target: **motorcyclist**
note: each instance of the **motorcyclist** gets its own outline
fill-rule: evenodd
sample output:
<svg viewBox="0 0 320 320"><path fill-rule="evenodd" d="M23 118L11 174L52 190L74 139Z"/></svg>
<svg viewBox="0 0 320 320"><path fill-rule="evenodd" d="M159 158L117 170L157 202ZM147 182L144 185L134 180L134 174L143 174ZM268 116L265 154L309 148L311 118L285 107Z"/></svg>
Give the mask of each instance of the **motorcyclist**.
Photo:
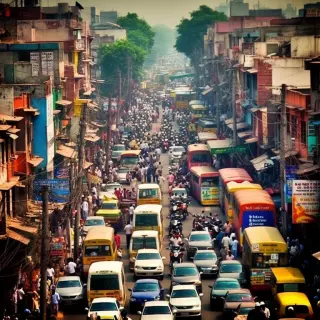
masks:
<svg viewBox="0 0 320 320"><path fill-rule="evenodd" d="M179 234L175 234L170 238L170 242L171 246L180 246L178 245L182 244L182 240Z"/></svg>

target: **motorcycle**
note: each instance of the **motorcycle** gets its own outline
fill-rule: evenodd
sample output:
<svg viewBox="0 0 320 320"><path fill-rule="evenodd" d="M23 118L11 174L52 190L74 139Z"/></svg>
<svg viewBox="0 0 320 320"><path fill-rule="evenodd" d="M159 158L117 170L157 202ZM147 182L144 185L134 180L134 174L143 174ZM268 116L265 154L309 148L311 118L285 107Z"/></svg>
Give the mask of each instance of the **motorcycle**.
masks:
<svg viewBox="0 0 320 320"><path fill-rule="evenodd" d="M179 264L183 262L183 260L184 252L183 254L184 249L183 247L184 243L181 244L177 246L173 244L170 248L170 261L169 266L171 270L175 264Z"/></svg>

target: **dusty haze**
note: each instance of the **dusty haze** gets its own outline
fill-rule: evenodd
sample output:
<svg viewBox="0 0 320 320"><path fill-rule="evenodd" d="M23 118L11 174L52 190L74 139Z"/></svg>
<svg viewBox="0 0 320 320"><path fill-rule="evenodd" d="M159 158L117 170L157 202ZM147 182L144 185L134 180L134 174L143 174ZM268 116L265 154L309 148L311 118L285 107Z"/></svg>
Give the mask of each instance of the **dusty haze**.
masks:
<svg viewBox="0 0 320 320"><path fill-rule="evenodd" d="M148 0L77 0L84 6L95 6L103 10L114 10L118 11L120 15L124 15L128 12L135 12L140 16L145 18L151 25L160 24L165 24L171 27L173 27L177 25L182 17L188 17L188 13L203 4L207 5L214 8L221 3L225 3L227 0ZM302 8L304 3L318 2L315 0L266 0L259 0L260 6L267 6L271 8L279 8L279 3L283 9L287 3L295 3L297 8ZM49 5L52 6L59 2L67 2L71 5L75 3L75 1L60 0L42 0L42 5L45 6ZM249 2L251 7L258 4L258 0L245 0L245 2Z"/></svg>

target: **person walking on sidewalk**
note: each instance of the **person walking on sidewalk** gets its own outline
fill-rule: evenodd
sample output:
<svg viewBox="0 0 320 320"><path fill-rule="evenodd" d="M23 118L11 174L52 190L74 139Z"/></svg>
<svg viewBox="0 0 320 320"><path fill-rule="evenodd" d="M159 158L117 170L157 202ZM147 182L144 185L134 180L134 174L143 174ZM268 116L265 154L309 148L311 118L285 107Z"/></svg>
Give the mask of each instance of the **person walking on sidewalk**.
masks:
<svg viewBox="0 0 320 320"><path fill-rule="evenodd" d="M126 234L126 240L127 250L129 250L131 237L132 237L133 228L130 222L129 220L124 228L124 230Z"/></svg>

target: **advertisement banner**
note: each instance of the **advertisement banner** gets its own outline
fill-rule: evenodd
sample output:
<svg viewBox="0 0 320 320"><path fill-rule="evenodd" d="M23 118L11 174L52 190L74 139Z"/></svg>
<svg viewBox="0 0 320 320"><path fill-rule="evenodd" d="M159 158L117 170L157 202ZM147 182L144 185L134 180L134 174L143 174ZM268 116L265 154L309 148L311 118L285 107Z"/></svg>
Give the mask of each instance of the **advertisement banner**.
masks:
<svg viewBox="0 0 320 320"><path fill-rule="evenodd" d="M41 179L37 180L34 180L33 187L34 185L34 199L37 201L42 201L42 197L41 193L43 186L47 186L49 190L49 201L52 202L64 203L69 201L70 199L70 193L69 180L67 179Z"/></svg>
<svg viewBox="0 0 320 320"><path fill-rule="evenodd" d="M286 203L292 203L292 184L293 180L297 178L296 171L297 173L298 167L299 166L291 165L287 165L285 168L285 176L286 182L285 187L286 199Z"/></svg>
<svg viewBox="0 0 320 320"><path fill-rule="evenodd" d="M249 227L262 226L275 226L274 215L275 214L271 211L256 210L256 211L252 210L244 211L242 217L242 230Z"/></svg>
<svg viewBox="0 0 320 320"><path fill-rule="evenodd" d="M219 199L219 191L217 187L201 187L201 199L204 200L210 200Z"/></svg>
<svg viewBox="0 0 320 320"><path fill-rule="evenodd" d="M293 180L292 191L292 223L296 224L309 223L315 222L316 220L320 218L320 181L302 180Z"/></svg>
<svg viewBox="0 0 320 320"><path fill-rule="evenodd" d="M68 179L69 177L69 168L67 167L56 167L54 170L54 175L56 179Z"/></svg>

